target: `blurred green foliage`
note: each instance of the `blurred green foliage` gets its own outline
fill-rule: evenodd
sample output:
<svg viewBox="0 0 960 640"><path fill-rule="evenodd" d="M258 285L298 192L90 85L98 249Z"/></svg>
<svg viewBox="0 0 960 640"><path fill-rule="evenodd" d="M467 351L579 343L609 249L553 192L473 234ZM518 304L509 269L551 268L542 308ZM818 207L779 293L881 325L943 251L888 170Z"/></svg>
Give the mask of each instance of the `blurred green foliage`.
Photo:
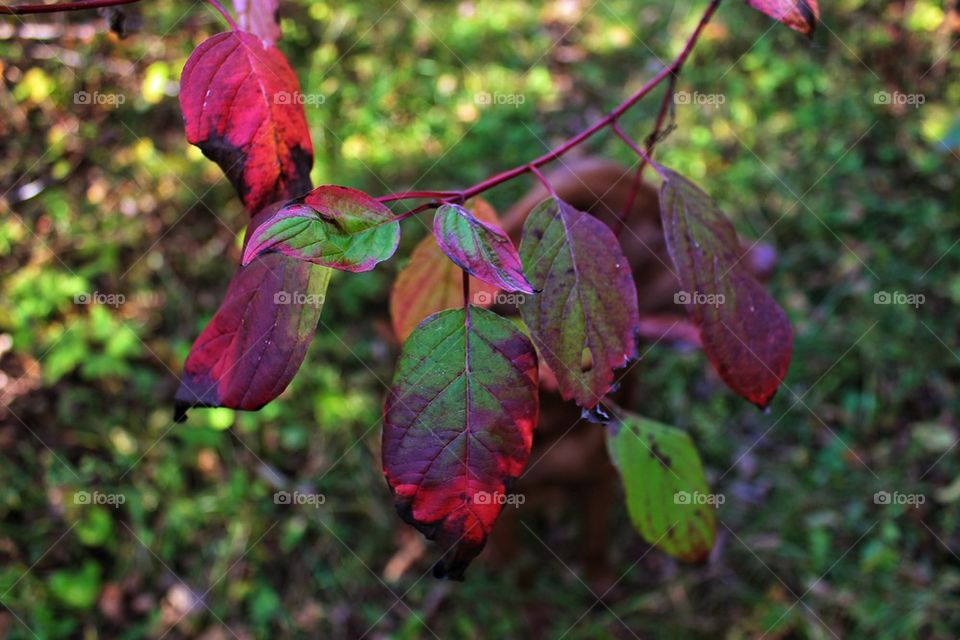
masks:
<svg viewBox="0 0 960 640"><path fill-rule="evenodd" d="M179 71L194 46L224 25L206 4L142 3L124 9L132 33L120 40L93 14L2 20L0 147L0 444L0 632L12 638L139 637L197 637L353 637L541 637L598 638L643 637L953 638L960 629L960 465L957 461L960 305L960 106L958 18L946 2L838 0L823 4L824 23L810 43L736 2L726 2L682 75L678 90L724 96L719 106L677 106L676 129L659 149L661 161L689 175L717 199L744 236L774 243L781 255L771 287L796 325L795 359L784 389L766 415L724 391L699 354L654 347L642 359L643 414L688 429L702 452L714 490L726 494L715 561L704 567L680 566L642 544L618 505L610 554L622 579L601 605L578 578L577 532L569 505L531 524L524 555L507 571L477 561L463 585L417 579L430 568L425 557L396 584L381 583L382 569L397 549L397 520L378 467L379 413L395 353L387 327L387 287L424 228L410 220L399 256L371 274L335 276L308 362L283 396L257 414L197 410L186 425L172 425L170 403L185 354L217 305L236 263L244 213L218 169L185 143L176 95ZM381 0L329 2L284 1L282 48L299 74L304 93L325 96L307 110L318 156L313 178L381 193L403 189L460 187L529 158L577 131L641 84L677 52L706 4L661 1ZM626 129L644 136L658 107L655 95L624 118ZM325 494L318 508L275 504L279 488ZM926 496L918 507L875 505L878 490ZM605 137L588 143L589 150L633 162L623 145ZM878 292L923 294L922 306L875 304ZM520 180L489 194L504 209L530 185ZM523 95L522 105L477 104L483 93ZM924 97L917 107L885 101L880 94Z"/></svg>

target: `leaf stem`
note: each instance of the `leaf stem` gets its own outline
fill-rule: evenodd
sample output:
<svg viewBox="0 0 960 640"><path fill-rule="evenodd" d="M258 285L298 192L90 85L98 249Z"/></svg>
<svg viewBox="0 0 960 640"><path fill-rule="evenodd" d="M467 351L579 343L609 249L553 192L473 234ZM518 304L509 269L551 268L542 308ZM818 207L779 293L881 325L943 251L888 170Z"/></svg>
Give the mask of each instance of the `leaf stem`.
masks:
<svg viewBox="0 0 960 640"><path fill-rule="evenodd" d="M537 167L531 165L530 170L552 196L556 198L557 195L553 187L548 180L543 174Z"/></svg>
<svg viewBox="0 0 960 640"><path fill-rule="evenodd" d="M470 319L469 315L470 299L470 278L469 274L466 270L462 270L463 303L466 315L466 320L468 324Z"/></svg>
<svg viewBox="0 0 960 640"><path fill-rule="evenodd" d="M140 1L138 0L79 0L72 2L42 4L0 5L0 14L11 15L43 14L50 13L85 10L130 4Z"/></svg>
<svg viewBox="0 0 960 640"><path fill-rule="evenodd" d="M217 9L217 10L225 19L233 31L240 31L239 27L227 10L223 7L219 0L209 0L210 4Z"/></svg>
<svg viewBox="0 0 960 640"><path fill-rule="evenodd" d="M612 131L626 143L642 160L644 164L649 164L663 178L667 178L662 166L652 160L647 151L645 151L627 134L623 130L616 122L611 127Z"/></svg>

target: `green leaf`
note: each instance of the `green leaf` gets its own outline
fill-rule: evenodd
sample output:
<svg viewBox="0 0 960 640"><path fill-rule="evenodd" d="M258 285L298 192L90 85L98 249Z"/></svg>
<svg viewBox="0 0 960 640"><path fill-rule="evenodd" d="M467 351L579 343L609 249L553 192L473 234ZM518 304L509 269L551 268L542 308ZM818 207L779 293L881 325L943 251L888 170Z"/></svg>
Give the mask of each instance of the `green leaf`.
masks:
<svg viewBox="0 0 960 640"><path fill-rule="evenodd" d="M357 190L339 186L325 185L315 189L303 198L289 202L270 215L253 231L245 249L242 264L246 265L265 252L278 252L304 261L345 271L358 272L368 271L394 254L399 242L399 226L390 210L375 199Z"/></svg>
<svg viewBox="0 0 960 640"><path fill-rule="evenodd" d="M681 430L637 416L628 416L621 424L614 423L608 434L608 447L612 460L619 470L625 488L629 515L636 529L646 541L678 559L694 562L704 561L713 547L715 535L715 505L723 502L723 497L709 494L699 455L690 437Z"/></svg>

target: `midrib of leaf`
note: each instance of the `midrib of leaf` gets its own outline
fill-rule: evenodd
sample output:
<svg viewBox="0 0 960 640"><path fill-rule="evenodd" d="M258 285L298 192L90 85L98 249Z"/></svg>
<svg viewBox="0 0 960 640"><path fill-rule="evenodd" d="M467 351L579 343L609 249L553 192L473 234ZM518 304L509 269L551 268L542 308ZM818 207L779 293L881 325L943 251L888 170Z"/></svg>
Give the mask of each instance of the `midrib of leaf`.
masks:
<svg viewBox="0 0 960 640"><path fill-rule="evenodd" d="M465 352L465 411L464 418L466 439L465 437L464 466L464 488L465 504L472 513L469 489L470 485L470 468L469 464L471 437L471 405L472 401L471 386L471 373L470 368L471 358L470 335L472 327L471 306L467 301L465 296L464 304ZM464 271L464 280L467 276Z"/></svg>
<svg viewBox="0 0 960 640"><path fill-rule="evenodd" d="M200 106L200 112L198 116L198 121L202 123L204 119L203 116L207 106L206 96L210 91L218 75L226 65L226 61L230 58L239 46L239 41L228 53L224 55L222 59L218 64L214 72L207 83L204 91L205 97ZM227 113L229 114L232 110L233 103L240 86L242 86L242 81L228 103ZM229 119L225 119L225 122L229 122ZM210 49L215 48L211 45ZM226 37L223 41L226 42Z"/></svg>
<svg viewBox="0 0 960 640"><path fill-rule="evenodd" d="M581 348L591 349L591 356L596 360L601 354L606 367L606 351L602 349L603 343L599 332L593 331L593 327L583 299L583 292L580 286L581 278L580 269L575 256L572 227L568 227L563 204L558 201L560 217L567 239L567 244L572 266L574 270L575 280L574 285L577 295L577 299L580 305L581 314L584 319L584 344ZM592 396L597 397L587 381L593 376L586 376L582 371L578 373L563 364L576 377ZM600 353L594 353L593 340L591 340L591 333L596 333L596 340L601 348ZM590 215L584 212L580 212L581 216ZM581 218L574 226L580 222Z"/></svg>
<svg viewBox="0 0 960 640"><path fill-rule="evenodd" d="M276 121L276 117L274 109L276 105L272 105L259 73L252 73L255 67L254 58L259 62L261 67L271 72L279 80L279 76L265 63L253 53L244 41L242 37L238 35L237 37L244 51L250 71L255 78L266 108L271 116L265 120L269 121L271 131L274 141L274 146L275 152L274 157L276 165L278 169L278 176L275 182L275 185L283 181L283 167L280 158L280 154L281 150L286 150L277 131ZM242 81L246 82L249 75Z"/></svg>

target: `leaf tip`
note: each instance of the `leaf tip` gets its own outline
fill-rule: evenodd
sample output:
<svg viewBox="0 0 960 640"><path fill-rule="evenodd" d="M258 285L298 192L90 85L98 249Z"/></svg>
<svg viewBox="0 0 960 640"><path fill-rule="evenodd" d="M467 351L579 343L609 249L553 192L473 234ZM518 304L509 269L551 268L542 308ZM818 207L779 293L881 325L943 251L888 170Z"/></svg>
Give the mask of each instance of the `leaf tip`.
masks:
<svg viewBox="0 0 960 640"><path fill-rule="evenodd" d="M747 399L762 411L767 412L779 389L779 384L777 386L767 391L764 391Z"/></svg>
<svg viewBox="0 0 960 640"><path fill-rule="evenodd" d="M245 249L241 259L241 266L246 267L259 255L260 251L258 246L252 243L245 248Z"/></svg>
<svg viewBox="0 0 960 640"><path fill-rule="evenodd" d="M461 582L465 581L465 571L466 567L458 563L446 562L443 558L433 566L433 576L437 579Z"/></svg>
<svg viewBox="0 0 960 640"><path fill-rule="evenodd" d="M192 408L190 404L179 401L174 401L173 418L174 423L179 424L185 423L188 418L187 413L190 408Z"/></svg>

